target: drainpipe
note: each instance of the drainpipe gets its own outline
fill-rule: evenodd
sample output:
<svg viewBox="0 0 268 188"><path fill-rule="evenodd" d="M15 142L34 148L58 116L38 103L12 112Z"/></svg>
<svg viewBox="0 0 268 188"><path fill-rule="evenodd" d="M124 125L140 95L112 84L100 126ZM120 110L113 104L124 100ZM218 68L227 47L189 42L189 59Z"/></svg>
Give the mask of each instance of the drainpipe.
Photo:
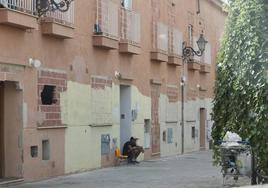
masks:
<svg viewBox="0 0 268 188"><path fill-rule="evenodd" d="M181 78L181 98L182 102L181 107L181 145L182 143L181 148L181 152L183 155L184 151L184 90L185 80L183 75Z"/></svg>
<svg viewBox="0 0 268 188"><path fill-rule="evenodd" d="M183 57L182 66L182 70L181 83L180 81L181 85L181 152L183 155L184 151L184 129L185 123L184 118L185 120L184 115L185 101L184 97L185 99L185 84L186 80L185 75L185 65L187 62L187 58ZM186 44L184 42L183 45L183 50Z"/></svg>
<svg viewBox="0 0 268 188"><path fill-rule="evenodd" d="M184 55L183 56L182 62L181 83L180 81L181 85L181 154L185 153L184 152L184 144L185 146L184 137L184 133L185 119L184 115L185 101L185 89L186 79L185 74L186 76L185 65L186 65L188 60L186 56L185 58ZM186 46L186 43L184 42L183 41L182 48L183 50ZM184 54L184 49L182 53L183 54Z"/></svg>

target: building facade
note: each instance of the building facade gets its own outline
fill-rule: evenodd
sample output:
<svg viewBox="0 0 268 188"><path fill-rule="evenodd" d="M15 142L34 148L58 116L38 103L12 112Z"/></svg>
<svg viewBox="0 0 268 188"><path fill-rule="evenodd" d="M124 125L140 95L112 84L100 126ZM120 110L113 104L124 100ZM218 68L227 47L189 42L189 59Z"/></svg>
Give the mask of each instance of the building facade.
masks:
<svg viewBox="0 0 268 188"><path fill-rule="evenodd" d="M35 0L20 0L14 1L0 0L1 5L0 12L0 177L16 177L31 180L114 165L114 151L116 147L122 148L123 144L132 136L139 137L138 144L145 148L145 154L140 156L140 160L177 154L203 149L208 149L211 121L210 115L212 104L216 54L219 47L219 40L224 28L225 13L219 0L75 0L67 12L48 12L39 19L36 13ZM208 41L204 55L200 57L195 57L187 63L183 63L182 58L183 41L197 50L196 42L201 32ZM182 101L184 105L184 130L182 134Z"/></svg>

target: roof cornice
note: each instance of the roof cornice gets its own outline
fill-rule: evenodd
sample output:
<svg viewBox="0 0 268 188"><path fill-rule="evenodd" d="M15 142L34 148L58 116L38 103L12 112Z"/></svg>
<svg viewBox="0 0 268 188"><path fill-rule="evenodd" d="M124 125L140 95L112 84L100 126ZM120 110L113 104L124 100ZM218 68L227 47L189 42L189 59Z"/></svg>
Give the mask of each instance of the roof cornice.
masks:
<svg viewBox="0 0 268 188"><path fill-rule="evenodd" d="M211 2L221 8L223 7L224 2L221 0L210 0Z"/></svg>
<svg viewBox="0 0 268 188"><path fill-rule="evenodd" d="M219 9L223 12L227 14L226 10L224 10L224 6L226 3L222 0L206 0L210 2Z"/></svg>

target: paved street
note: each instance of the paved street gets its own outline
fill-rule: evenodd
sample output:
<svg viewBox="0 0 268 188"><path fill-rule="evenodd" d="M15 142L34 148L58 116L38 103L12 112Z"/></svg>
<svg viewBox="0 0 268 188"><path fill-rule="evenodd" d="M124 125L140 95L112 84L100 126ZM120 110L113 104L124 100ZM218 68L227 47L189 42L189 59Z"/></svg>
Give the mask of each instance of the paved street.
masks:
<svg viewBox="0 0 268 188"><path fill-rule="evenodd" d="M166 158L143 162L137 165L123 165L118 167L102 169L68 176L55 178L35 183L28 183L18 186L19 185L13 187L26 188L101 188L129 188L133 187L142 188L217 188L222 187L222 179L219 168L212 166L212 156L211 152L204 151Z"/></svg>

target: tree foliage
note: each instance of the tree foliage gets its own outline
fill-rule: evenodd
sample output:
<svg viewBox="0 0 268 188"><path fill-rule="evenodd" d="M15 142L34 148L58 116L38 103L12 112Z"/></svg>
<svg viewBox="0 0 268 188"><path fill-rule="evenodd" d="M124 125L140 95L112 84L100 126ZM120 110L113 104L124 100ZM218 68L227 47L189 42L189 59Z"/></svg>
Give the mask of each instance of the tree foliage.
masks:
<svg viewBox="0 0 268 188"><path fill-rule="evenodd" d="M217 64L217 73L215 87L215 94L212 118L214 122L212 133L213 141L221 140L227 131L237 132L243 139L249 139L257 158L257 164L264 174L268 174L268 0L229 0L228 15L224 35L221 41L221 47L218 55ZM214 160L219 163L219 148L214 145Z"/></svg>

